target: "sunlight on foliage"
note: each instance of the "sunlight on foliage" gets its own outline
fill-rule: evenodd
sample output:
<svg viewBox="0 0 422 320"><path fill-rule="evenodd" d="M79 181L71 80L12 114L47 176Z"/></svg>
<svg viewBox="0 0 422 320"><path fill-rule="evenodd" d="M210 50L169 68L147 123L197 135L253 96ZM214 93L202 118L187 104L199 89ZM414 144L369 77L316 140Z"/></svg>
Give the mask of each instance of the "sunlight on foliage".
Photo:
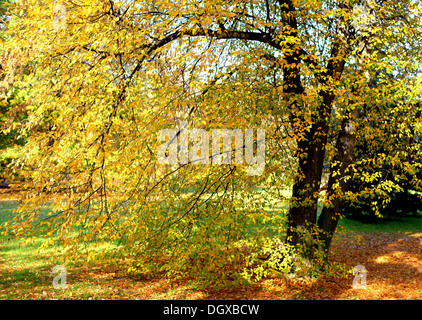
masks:
<svg viewBox="0 0 422 320"><path fill-rule="evenodd" d="M264 278L273 268L285 274L298 259L313 272L327 261L330 243L342 213L345 199L355 199L363 193L375 211L387 203L392 192L405 188L422 192L420 133L421 114L420 97L420 3L396 0L400 6L381 5L365 0L358 9L352 1L177 1L118 1L92 0L62 1L58 10L56 1L24 0L12 4L10 21L5 31L5 54L20 58L20 65L26 71L12 78L23 97L27 118L15 125L26 139L9 177L20 177L21 205L11 221L4 225L3 235L32 240L42 233L43 247L61 246L57 253L69 258L126 262L125 271L130 274L152 273L168 277L198 277L211 284L229 278L239 281ZM254 157L259 147L258 130L265 131L265 168L261 174L249 174L258 166L245 160L249 148L230 143L231 162L217 165L213 160L213 140L193 135L196 129L212 137L216 129L240 130L246 143L246 130L253 129L252 152ZM170 138L160 142L160 132L167 129L175 130L177 163L163 163L157 155ZM355 181L364 181L360 190L349 190ZM242 153L242 161L235 162L235 148ZM182 125L187 123L190 137L186 138ZM265 262L258 264L260 254L269 256ZM225 145L219 140L215 144L219 149ZM187 149L191 161L184 162Z"/></svg>

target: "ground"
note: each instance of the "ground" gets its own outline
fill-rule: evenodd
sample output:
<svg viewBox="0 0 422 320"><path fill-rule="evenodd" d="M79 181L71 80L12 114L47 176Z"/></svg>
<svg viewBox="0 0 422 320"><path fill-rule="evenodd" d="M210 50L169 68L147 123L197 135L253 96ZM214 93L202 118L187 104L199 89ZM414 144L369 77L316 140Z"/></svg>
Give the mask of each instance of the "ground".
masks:
<svg viewBox="0 0 422 320"><path fill-rule="evenodd" d="M54 265L45 258L33 257L34 246L19 248L16 243L4 238L0 239L0 299L218 299L272 299L369 299L373 300L398 299L420 299L422 295L422 218L407 218L399 221L377 225L365 225L352 221L343 222L344 231L337 234L334 238L331 253L331 260L351 267L362 264L367 271L366 288L353 289L354 274L350 274L342 278L326 277L311 280L297 279L286 277L272 277L264 279L254 285L230 287L225 289L197 289L186 280L142 279L122 275L117 266L86 265L67 267L67 289L54 289L52 283L55 276L52 272Z"/></svg>

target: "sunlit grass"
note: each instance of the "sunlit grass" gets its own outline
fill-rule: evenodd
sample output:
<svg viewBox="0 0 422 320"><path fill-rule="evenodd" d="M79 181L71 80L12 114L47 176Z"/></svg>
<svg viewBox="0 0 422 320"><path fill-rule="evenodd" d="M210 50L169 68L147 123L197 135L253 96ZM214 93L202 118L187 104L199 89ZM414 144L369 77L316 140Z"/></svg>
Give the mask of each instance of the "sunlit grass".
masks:
<svg viewBox="0 0 422 320"><path fill-rule="evenodd" d="M116 288L110 279L114 276L103 278L105 274L113 274L113 269L108 273L105 266L101 266L101 262L93 260L88 263L87 257L83 257L77 262L68 261L55 255L56 251L64 249L58 244L41 249L42 240L42 234L38 234L36 238L24 245L21 244L20 239L16 239L6 236L0 236L0 299L102 299L131 298L127 294ZM359 232L363 233L380 232L395 233L399 232L418 233L422 232L422 217L404 217L391 221L387 221L376 224L367 224L343 218L338 225L347 232ZM64 265L68 271L68 290L53 289L52 282L56 275L51 272L55 265ZM0 224L11 220L18 205L16 201L0 201ZM253 233L256 228L267 228L269 235L276 234L276 227L263 221L257 221L247 226L246 234ZM282 212L287 209L286 205L275 199L265 206L265 211L270 212L269 216ZM173 291L176 295L176 290L163 292L157 291L156 298L172 299ZM97 247L96 251L111 250L115 244L111 243ZM50 208L46 207L41 213L42 216L46 215ZM260 189L257 193L265 192ZM139 279L127 281L141 281Z"/></svg>

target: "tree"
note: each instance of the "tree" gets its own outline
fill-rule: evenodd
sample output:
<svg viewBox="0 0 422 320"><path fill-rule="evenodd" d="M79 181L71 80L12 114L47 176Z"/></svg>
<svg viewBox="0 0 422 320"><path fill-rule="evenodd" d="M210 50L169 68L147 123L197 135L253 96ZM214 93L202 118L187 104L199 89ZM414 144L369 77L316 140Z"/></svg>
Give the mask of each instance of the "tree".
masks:
<svg viewBox="0 0 422 320"><path fill-rule="evenodd" d="M24 140L19 135L18 127L20 123L25 117L25 109L22 100L23 92L18 92L13 80L14 76L20 73L19 58L6 50L3 44L8 40L4 33L4 29L7 23L8 17L7 9L10 1L0 1L0 41L2 45L0 48L0 130L0 149L2 152L0 155L0 177L3 177L5 169L12 159L16 157L11 149L15 145L22 145ZM5 151L9 148L8 152Z"/></svg>
<svg viewBox="0 0 422 320"><path fill-rule="evenodd" d="M412 101L416 95L420 57L418 38L420 28L418 3L395 1L387 4L373 1L224 1L173 1L169 2L111 1L66 1L59 7L52 1L29 0L15 5L19 16L13 28L14 44L30 64L32 75L22 85L31 86L30 113L25 131L32 134L20 165L30 181L26 187L39 195L31 201L33 214L17 223L15 230L28 230L37 220L36 206L66 187L69 196L66 205L57 202L56 212L47 223L63 243L75 242L75 231L83 241L96 240L118 241L116 250L135 256L140 265L176 273L191 268L206 272L225 269L219 261L235 262L243 255L240 249L233 255L227 255L246 235L246 227L265 217L283 225L263 209L264 196L258 199L249 192L253 185L271 186L267 192L278 197L283 186L286 159L294 159L293 186L285 238L310 265L320 265L317 253L322 252L325 260L343 206L354 164L353 156L357 133L360 129L362 109L372 100L394 101L401 95ZM185 120L191 129L240 129L265 127L266 153L265 174L250 177L245 166L230 163L219 166L184 163L166 165L157 161L157 134L162 129L178 126L177 136L181 141L184 130L180 126ZM375 69L391 69L404 64L409 71L409 77L391 85L400 89L394 96L389 85L381 89L369 86ZM330 169L327 196L321 216L317 215L324 162ZM258 239L266 233L262 230L253 235ZM48 124L49 130L33 130ZM200 256L194 265L190 259ZM185 157L179 148L179 159ZM201 154L204 163L208 154Z"/></svg>
<svg viewBox="0 0 422 320"><path fill-rule="evenodd" d="M347 205L344 210L346 214L354 218L376 222L388 218L402 216L411 213L416 214L422 203L416 192L421 192L420 184L421 150L417 133L418 121L421 112L420 103L409 106L395 105L386 106L368 105L373 110L364 120L367 124L366 129L372 139L370 140L363 136L359 139L356 149L356 171L360 172L352 180L352 189L354 196L347 201Z"/></svg>

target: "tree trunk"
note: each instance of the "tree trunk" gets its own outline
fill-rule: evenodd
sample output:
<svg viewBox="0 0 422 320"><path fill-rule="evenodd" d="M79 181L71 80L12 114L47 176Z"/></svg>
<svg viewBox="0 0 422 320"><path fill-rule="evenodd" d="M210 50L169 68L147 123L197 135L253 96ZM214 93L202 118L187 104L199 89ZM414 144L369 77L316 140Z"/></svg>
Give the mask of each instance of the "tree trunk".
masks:
<svg viewBox="0 0 422 320"><path fill-rule="evenodd" d="M327 191L327 198L331 203L329 206L325 205L318 220L319 234L319 238L323 243L325 262L328 263L328 255L332 239L345 203L344 195L349 189L352 181L353 173L350 166L353 162L353 154L356 143L357 123L360 113L359 107L355 106L343 120L336 144L336 148L337 152L333 160L330 170L330 174ZM374 9L373 4L369 1L364 2L369 18L365 25L360 25L360 29L364 30L366 33L360 40L360 47L362 56L358 58L358 67L365 79L367 87L369 86L372 79L370 73L365 67L365 63L369 62L372 50L370 40L372 27L371 22L373 19ZM356 84L352 89L353 93L360 92L359 88Z"/></svg>
<svg viewBox="0 0 422 320"><path fill-rule="evenodd" d="M316 240L314 236L317 220L318 198L319 194L325 155L325 147L328 137L330 115L334 98L333 93L321 92L323 100L316 113L318 117L303 139L299 141L298 146L299 162L298 171L295 182L293 186L292 200L292 204L289 211L286 242L292 245L298 249L301 255L307 262L311 263L314 258Z"/></svg>
<svg viewBox="0 0 422 320"><path fill-rule="evenodd" d="M319 239L322 240L325 252L325 259L328 260L328 252L332 238L342 211L344 206L344 193L348 191L351 183L353 173L350 169L350 166L353 162L353 154L356 143L357 120L359 116L359 109L355 107L350 113L349 116L344 118L342 122L341 127L336 144L336 148L337 152L331 165L327 191L327 199L331 201L331 206L324 206L318 221L318 227L320 228Z"/></svg>
<svg viewBox="0 0 422 320"><path fill-rule="evenodd" d="M317 218L318 200L325 156L325 147L327 143L330 125L332 108L335 96L335 94L331 87L333 83L339 81L344 69L346 58L351 49L344 46L344 40L347 39L349 30L343 18L338 17L336 31L340 35L333 44L330 54L330 58L326 67L326 71L315 75L322 87L318 94L321 98L321 102L312 115L312 125L310 129L298 143L298 153L299 159L298 170L293 188L292 199L292 204L289 211L286 242L294 246L302 257L307 263L313 264L315 251L318 246Z"/></svg>
<svg viewBox="0 0 422 320"><path fill-rule="evenodd" d="M325 147L327 143L330 125L332 108L335 96L334 91L322 88L319 93L321 101L312 116L312 125L309 131L305 131L305 136L298 143L298 153L299 159L298 170L293 187L292 200L292 204L289 211L286 242L297 248L304 259L310 263L313 261L316 246L315 235L316 235L318 200L325 156ZM331 52L331 58L327 65L327 71L325 79L321 84L326 85L327 78L338 82L344 69L346 52L339 41L334 43Z"/></svg>
<svg viewBox="0 0 422 320"><path fill-rule="evenodd" d="M300 79L301 71L299 66L302 61L302 51L298 42L287 43L284 51L283 86L286 101L290 101L290 118L294 134L299 137L297 154L299 159L298 170L293 188L292 201L288 216L287 234L285 241L295 247L306 260L312 263L315 249L315 239L317 223L317 208L325 154L325 148L329 134L331 112L335 96L332 84L338 82L344 69L345 61L351 49L344 43L348 43L349 29L348 24L341 16L337 18L336 34L339 35L333 43L326 68L319 69L315 74L316 80L320 83L321 87L319 94L321 101L312 115L312 124L308 130L303 132L308 125L302 114L304 89ZM295 6L292 0L278 0L282 14L282 21L291 38L298 38L298 30L295 12ZM339 6L346 6L344 2Z"/></svg>

